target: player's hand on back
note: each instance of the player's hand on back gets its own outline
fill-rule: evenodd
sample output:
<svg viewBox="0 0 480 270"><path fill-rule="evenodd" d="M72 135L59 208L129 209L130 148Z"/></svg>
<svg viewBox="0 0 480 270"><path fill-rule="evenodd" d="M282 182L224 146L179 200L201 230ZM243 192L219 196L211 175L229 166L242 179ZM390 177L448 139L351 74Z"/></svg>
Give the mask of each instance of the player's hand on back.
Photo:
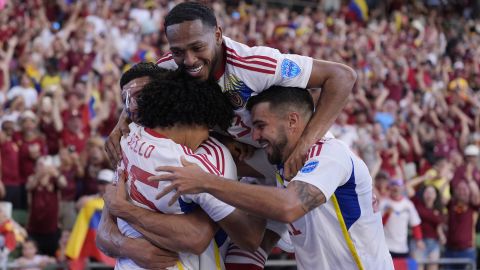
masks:
<svg viewBox="0 0 480 270"><path fill-rule="evenodd" d="M137 265L143 268L148 269L162 270L170 267L175 266L178 260L178 254L172 252L164 249L159 248L155 246L145 239L138 238L129 240L128 248L132 251L127 254L130 254L129 259L133 260Z"/></svg>
<svg viewBox="0 0 480 270"><path fill-rule="evenodd" d="M292 152L284 164L284 177L290 180L294 177L303 166L306 160L306 155L312 144L309 144L309 143L302 140L299 140L297 144Z"/></svg>
<svg viewBox="0 0 480 270"><path fill-rule="evenodd" d="M105 202L105 206L108 210L110 214L117 217L121 217L121 211L125 209L125 206L129 204L127 200L126 181L126 176L124 172L119 172L119 179L117 185L108 185L105 192L103 198Z"/></svg>
<svg viewBox="0 0 480 270"><path fill-rule="evenodd" d="M181 160L183 167L167 166L160 166L156 168L156 171L163 172L168 172L164 174L152 176L147 179L151 181L171 181L171 184L165 188L157 195L156 199L159 199L175 189L176 193L169 202L171 206L182 194L195 194L205 192L205 184L210 174L201 169L197 164L189 162L183 156Z"/></svg>
<svg viewBox="0 0 480 270"><path fill-rule="evenodd" d="M120 144L120 140L122 136L127 136L130 130L128 126L129 124L128 118L123 111L120 117L119 121L108 137L105 145L105 149L107 153L109 159L113 167L116 167L118 163L122 157L122 153Z"/></svg>

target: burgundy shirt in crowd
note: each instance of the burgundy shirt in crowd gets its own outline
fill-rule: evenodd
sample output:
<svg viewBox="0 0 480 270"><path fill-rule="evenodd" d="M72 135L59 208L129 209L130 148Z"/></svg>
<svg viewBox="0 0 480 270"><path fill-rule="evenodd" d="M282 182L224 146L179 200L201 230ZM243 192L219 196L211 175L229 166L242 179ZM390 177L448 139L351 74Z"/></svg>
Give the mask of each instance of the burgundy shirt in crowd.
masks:
<svg viewBox="0 0 480 270"><path fill-rule="evenodd" d="M19 143L19 149L20 175L21 179L20 183L24 185L27 181L28 177L34 173L34 171L36 160L32 159L30 155L30 147L38 147L34 145L38 145L40 148L41 155L46 155L47 149L46 143L43 138L39 137L30 141L21 140Z"/></svg>
<svg viewBox="0 0 480 270"><path fill-rule="evenodd" d="M48 234L55 233L58 228L58 219L59 209L58 188L54 183L54 187L53 191L48 191L46 187L38 187L30 192L31 196L30 213L28 222L27 229L29 233L44 234ZM53 183L57 180L54 177L49 180Z"/></svg>
<svg viewBox="0 0 480 270"><path fill-rule="evenodd" d="M452 181L450 182L450 186L453 188L460 182L465 180L466 166L467 165L460 165L455 171ZM474 180L475 180L479 187L480 187L480 171L478 168L474 168L473 171L472 175Z"/></svg>
<svg viewBox="0 0 480 270"><path fill-rule="evenodd" d="M2 176L2 180L5 185L10 186L19 186L21 183L20 173L19 166L19 147L14 141L10 140L0 144L0 154L2 158L1 162Z"/></svg>
<svg viewBox="0 0 480 270"><path fill-rule="evenodd" d="M48 151L48 155L54 155L58 154L60 146L59 141L60 143L60 135L61 133L56 130L53 122L49 123L45 123L44 121L40 121L40 123L39 127L41 132L45 135L47 146Z"/></svg>
<svg viewBox="0 0 480 270"><path fill-rule="evenodd" d="M474 247L474 243L473 243L475 231L474 215L478 215L478 206L474 206L470 205L461 207L453 198L448 205L448 224L447 241L446 248L454 250L463 250L468 249Z"/></svg>
<svg viewBox="0 0 480 270"><path fill-rule="evenodd" d="M61 137L62 143L64 147L68 147L73 146L75 151L78 153L82 153L85 148L88 137L86 134L83 134L83 137L80 137L79 134L73 132L68 129L64 129L61 134Z"/></svg>
<svg viewBox="0 0 480 270"><path fill-rule="evenodd" d="M67 182L67 186L62 189L61 192L61 200L64 201L75 201L76 197L77 188L76 177L76 170L73 166L70 170L62 171L62 174L65 178Z"/></svg>
<svg viewBox="0 0 480 270"><path fill-rule="evenodd" d="M439 238L437 231L437 227L443 222L443 218L441 214L438 210L427 208L420 198L414 197L412 200L422 221L421 226L422 234L424 238L434 239L438 240Z"/></svg>

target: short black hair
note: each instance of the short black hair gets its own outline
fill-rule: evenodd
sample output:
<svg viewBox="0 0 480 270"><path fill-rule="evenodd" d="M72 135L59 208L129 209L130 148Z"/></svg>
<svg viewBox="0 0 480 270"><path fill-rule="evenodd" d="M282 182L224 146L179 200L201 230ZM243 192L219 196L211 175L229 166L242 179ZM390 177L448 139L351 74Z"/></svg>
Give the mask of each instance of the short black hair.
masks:
<svg viewBox="0 0 480 270"><path fill-rule="evenodd" d="M313 113L314 109L314 103L312 98L309 92L305 89L295 87L273 86L256 95L252 97L248 100L247 108L250 112L254 106L260 103L266 102L270 104L271 109L275 110L279 112L286 111L289 106L293 106L297 109L299 109L309 116Z"/></svg>
<svg viewBox="0 0 480 270"><path fill-rule="evenodd" d="M214 13L212 9L205 5L197 2L185 2L177 5L167 14L164 20L164 29L171 25L178 24L188 21L201 20L203 24L212 27L217 27L217 21Z"/></svg>
<svg viewBox="0 0 480 270"><path fill-rule="evenodd" d="M136 64L129 69L125 72L122 75L120 79L120 88L122 88L131 81L135 79L147 76L153 79L154 78L159 76L164 72L168 71L151 62L141 62Z"/></svg>
<svg viewBox="0 0 480 270"><path fill-rule="evenodd" d="M210 128L217 126L224 130L228 129L234 116L233 107L229 100L223 93L217 83L212 80L202 81L196 80L181 72L177 71L171 71L163 76L154 79L144 87L137 97L138 113L137 111L138 123L148 128L163 127L171 127L178 124L189 125L204 125Z"/></svg>

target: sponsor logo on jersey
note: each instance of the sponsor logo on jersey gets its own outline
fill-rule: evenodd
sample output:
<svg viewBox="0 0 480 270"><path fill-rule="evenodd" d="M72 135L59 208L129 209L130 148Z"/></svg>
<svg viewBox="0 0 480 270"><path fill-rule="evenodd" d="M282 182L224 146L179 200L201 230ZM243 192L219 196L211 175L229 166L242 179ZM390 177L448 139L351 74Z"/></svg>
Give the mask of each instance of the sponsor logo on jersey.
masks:
<svg viewBox="0 0 480 270"><path fill-rule="evenodd" d="M291 60L287 59L282 60L281 69L282 77L285 78L293 78L297 76L301 73L301 68L296 63Z"/></svg>
<svg viewBox="0 0 480 270"><path fill-rule="evenodd" d="M253 92L253 90L249 88L246 84L233 74L230 74L227 79L227 81L225 84L225 89L224 89L230 100L235 109L243 108L246 104L248 100L251 96Z"/></svg>
<svg viewBox="0 0 480 270"><path fill-rule="evenodd" d="M302 173L309 173L311 172L318 166L319 162L320 161L311 161L309 162L303 166L303 168L299 171Z"/></svg>

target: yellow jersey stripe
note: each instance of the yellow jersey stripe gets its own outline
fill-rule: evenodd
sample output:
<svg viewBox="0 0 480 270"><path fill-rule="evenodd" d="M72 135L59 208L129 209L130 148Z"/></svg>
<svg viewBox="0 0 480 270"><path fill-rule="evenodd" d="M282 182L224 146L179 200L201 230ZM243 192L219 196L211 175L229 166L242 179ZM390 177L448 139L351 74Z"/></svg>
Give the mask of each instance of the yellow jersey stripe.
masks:
<svg viewBox="0 0 480 270"><path fill-rule="evenodd" d="M349 234L339 206L336 196L333 194L331 198L334 206L337 217L338 221L339 219L340 226L342 230L343 235L347 243L347 245L353 258L356 263L359 270L364 270L364 268L359 257L352 240Z"/></svg>
<svg viewBox="0 0 480 270"><path fill-rule="evenodd" d="M177 261L177 268L180 270L185 270L182 263L180 262L182 261Z"/></svg>
<svg viewBox="0 0 480 270"><path fill-rule="evenodd" d="M284 182L282 178L278 172L276 174L276 179L279 184L283 187L284 186Z"/></svg>
<svg viewBox="0 0 480 270"><path fill-rule="evenodd" d="M217 243L214 241L213 240L214 246L214 251L216 266L216 270L222 270L221 264L220 253Z"/></svg>

